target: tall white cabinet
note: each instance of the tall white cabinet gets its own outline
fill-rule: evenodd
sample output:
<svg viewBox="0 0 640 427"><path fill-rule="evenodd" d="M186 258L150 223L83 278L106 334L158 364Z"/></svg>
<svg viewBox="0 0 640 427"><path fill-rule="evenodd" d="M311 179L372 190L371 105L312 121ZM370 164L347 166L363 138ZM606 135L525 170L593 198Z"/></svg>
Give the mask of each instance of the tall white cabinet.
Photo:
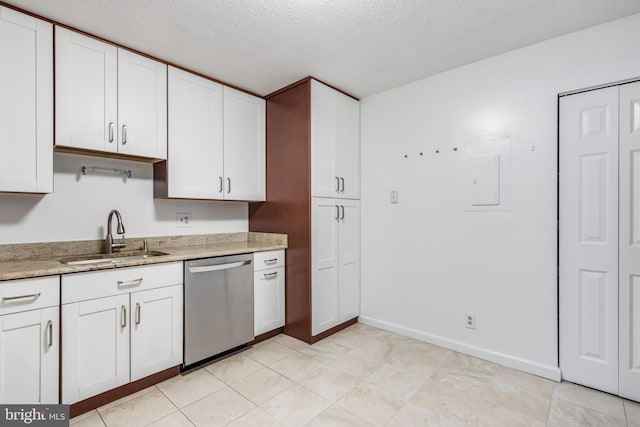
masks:
<svg viewBox="0 0 640 427"><path fill-rule="evenodd" d="M167 147L167 65L93 38L56 26L55 54L56 119L55 142L57 147L91 150L97 153L117 153L155 159L166 159Z"/></svg>
<svg viewBox="0 0 640 427"><path fill-rule="evenodd" d="M59 276L32 279L16 280L3 283L0 289L0 404L58 404L59 352L59 322L60 282Z"/></svg>
<svg viewBox="0 0 640 427"><path fill-rule="evenodd" d="M640 399L640 297L640 175L640 81L563 97L560 106L560 366L565 379L635 400Z"/></svg>
<svg viewBox="0 0 640 427"><path fill-rule="evenodd" d="M316 80L311 80L311 186L312 204L311 221L312 233L311 255L312 283L312 335L317 335L345 321L358 316L360 311L360 201L360 110L358 101Z"/></svg>
<svg viewBox="0 0 640 427"><path fill-rule="evenodd" d="M0 170L0 192L20 192L49 193L53 191L53 32L51 24L0 5L0 55L2 62L0 69Z"/></svg>
<svg viewBox="0 0 640 427"><path fill-rule="evenodd" d="M249 227L251 231L280 232L288 235L285 333L307 342L315 342L356 320L360 311L360 108L358 100L312 78L307 78L293 84L267 97L267 203L249 205Z"/></svg>

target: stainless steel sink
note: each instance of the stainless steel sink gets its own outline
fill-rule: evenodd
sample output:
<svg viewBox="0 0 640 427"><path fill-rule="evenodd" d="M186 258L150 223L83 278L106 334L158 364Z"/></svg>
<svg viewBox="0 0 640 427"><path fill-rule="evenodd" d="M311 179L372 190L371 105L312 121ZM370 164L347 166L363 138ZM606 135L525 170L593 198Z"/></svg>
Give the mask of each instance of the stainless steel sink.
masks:
<svg viewBox="0 0 640 427"><path fill-rule="evenodd" d="M109 263L118 263L122 262L140 260L152 257L167 255L167 253L156 251L141 251L137 252L129 252L105 254L88 255L84 255L62 258L58 262L68 265L104 264Z"/></svg>

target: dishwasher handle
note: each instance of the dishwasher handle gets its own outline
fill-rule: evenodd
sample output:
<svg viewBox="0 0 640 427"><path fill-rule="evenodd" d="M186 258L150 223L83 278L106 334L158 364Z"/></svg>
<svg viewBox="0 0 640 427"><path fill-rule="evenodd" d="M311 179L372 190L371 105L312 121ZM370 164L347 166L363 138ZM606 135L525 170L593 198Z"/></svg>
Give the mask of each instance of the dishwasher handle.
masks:
<svg viewBox="0 0 640 427"><path fill-rule="evenodd" d="M239 267L250 264L252 260L244 260L246 261L232 262L232 263L213 265L205 266L189 267L189 273L199 273L215 271L225 270Z"/></svg>

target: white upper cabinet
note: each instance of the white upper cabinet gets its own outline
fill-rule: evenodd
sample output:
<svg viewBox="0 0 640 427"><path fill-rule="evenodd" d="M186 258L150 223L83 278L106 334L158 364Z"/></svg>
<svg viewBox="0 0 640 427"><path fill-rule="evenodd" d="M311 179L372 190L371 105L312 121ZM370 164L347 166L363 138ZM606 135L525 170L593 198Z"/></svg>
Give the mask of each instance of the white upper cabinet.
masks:
<svg viewBox="0 0 640 427"><path fill-rule="evenodd" d="M265 167L266 105L265 100L228 87L224 87L224 160L225 186L225 199L236 200L265 201Z"/></svg>
<svg viewBox="0 0 640 427"><path fill-rule="evenodd" d="M52 25L27 15L0 6L0 56L2 60L0 67L0 192L22 192L49 193L53 191L53 43Z"/></svg>
<svg viewBox="0 0 640 427"><path fill-rule="evenodd" d="M331 88L315 80L311 80L311 160L312 197L326 197L360 199L360 113L358 101Z"/></svg>
<svg viewBox="0 0 640 427"><path fill-rule="evenodd" d="M56 26L56 145L111 152L117 152L117 106L118 60L116 47Z"/></svg>
<svg viewBox="0 0 640 427"><path fill-rule="evenodd" d="M261 98L247 94L177 68L169 67L168 78L168 161L154 165L155 197L228 200L265 201L265 119L266 112L265 101Z"/></svg>
<svg viewBox="0 0 640 427"><path fill-rule="evenodd" d="M60 146L159 159L166 159L166 65L92 38L56 26L56 65L56 146Z"/></svg>
<svg viewBox="0 0 640 427"><path fill-rule="evenodd" d="M118 49L118 152L126 154L162 159L166 159L167 153L167 65L122 49Z"/></svg>
<svg viewBox="0 0 640 427"><path fill-rule="evenodd" d="M168 75L168 159L168 198L223 199L223 86L215 82L169 66Z"/></svg>

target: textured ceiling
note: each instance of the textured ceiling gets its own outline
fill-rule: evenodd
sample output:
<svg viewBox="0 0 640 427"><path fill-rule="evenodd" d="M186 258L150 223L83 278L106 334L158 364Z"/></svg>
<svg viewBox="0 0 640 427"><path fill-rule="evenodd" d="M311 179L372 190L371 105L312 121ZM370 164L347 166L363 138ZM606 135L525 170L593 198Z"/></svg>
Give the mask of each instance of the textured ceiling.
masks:
<svg viewBox="0 0 640 427"><path fill-rule="evenodd" d="M640 12L640 0L223 0L4 0L8 3L249 90L264 95L310 74L360 97L375 93L471 62L634 13Z"/></svg>

